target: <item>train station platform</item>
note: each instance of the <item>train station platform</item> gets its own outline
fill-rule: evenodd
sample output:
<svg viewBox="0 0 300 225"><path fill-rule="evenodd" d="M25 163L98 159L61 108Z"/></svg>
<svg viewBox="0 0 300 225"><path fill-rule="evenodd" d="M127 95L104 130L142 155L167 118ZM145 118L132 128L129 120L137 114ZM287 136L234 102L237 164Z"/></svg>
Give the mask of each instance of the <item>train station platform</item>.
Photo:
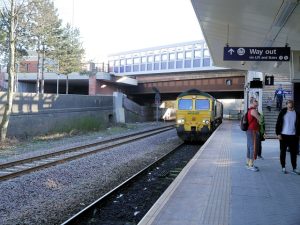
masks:
<svg viewBox="0 0 300 225"><path fill-rule="evenodd" d="M262 150L263 160L256 160L255 165L259 167L260 172L253 172L245 168L246 158L246 137L245 132L241 131L237 121L229 121L227 120L215 131L194 157L163 194L140 222L139 225L259 225L300 225L300 176L289 173L284 175L281 171L279 156L279 142L275 139L268 139L263 142ZM286 166L288 171L292 171L289 153L287 153ZM299 156L298 158L298 169L300 169Z"/></svg>

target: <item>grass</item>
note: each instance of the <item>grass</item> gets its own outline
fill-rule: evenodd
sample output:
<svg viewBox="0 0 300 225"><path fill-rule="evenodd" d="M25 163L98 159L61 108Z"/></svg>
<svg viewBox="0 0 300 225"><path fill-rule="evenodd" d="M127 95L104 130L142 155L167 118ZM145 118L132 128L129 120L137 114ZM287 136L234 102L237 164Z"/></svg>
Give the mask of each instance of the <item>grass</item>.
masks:
<svg viewBox="0 0 300 225"><path fill-rule="evenodd" d="M106 127L103 123L103 122L98 119L97 119L90 117L82 117L82 118L74 120L72 120L65 124L63 124L54 129L51 133L57 133L55 132L62 133L71 133L69 134L81 132L95 131L102 130Z"/></svg>

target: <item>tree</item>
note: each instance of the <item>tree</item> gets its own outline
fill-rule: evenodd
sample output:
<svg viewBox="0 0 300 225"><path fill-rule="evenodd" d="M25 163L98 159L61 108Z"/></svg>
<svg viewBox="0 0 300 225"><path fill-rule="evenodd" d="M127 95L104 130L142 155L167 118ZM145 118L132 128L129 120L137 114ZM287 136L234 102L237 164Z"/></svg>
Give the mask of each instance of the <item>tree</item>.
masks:
<svg viewBox="0 0 300 225"><path fill-rule="evenodd" d="M8 82L7 101L5 105L4 111L1 123L1 141L4 141L6 137L8 124L10 115L11 113L12 105L14 93L13 86L14 88L15 70L15 33L17 18L15 0L11 0L10 5L10 9L8 13L7 11L8 19L8 25L7 23L9 38L9 50L8 75L9 73ZM1 16L2 15L6 14L3 12L1 12Z"/></svg>
<svg viewBox="0 0 300 225"><path fill-rule="evenodd" d="M7 130L13 102L15 78L16 74L16 66L19 60L25 55L29 49L41 50L42 54L42 75L44 72L44 68L45 57L49 57L59 63L59 69L57 72L67 75L74 71L80 71L81 67L81 62L84 52L79 36L80 34L78 29L74 29L69 25L62 27L52 0L0 0L0 60L2 59L6 62L8 70L8 79L7 102L5 103L4 110L0 127L0 136L2 141L6 138ZM42 81L42 94L43 92L43 83Z"/></svg>
<svg viewBox="0 0 300 225"><path fill-rule="evenodd" d="M1 19L1 36L2 36L0 44L4 60L7 60L8 76L8 82L7 99L4 105L4 111L2 116L2 120L0 126L0 140L3 141L5 140L13 102L16 71L17 58L27 53L26 48L28 41L19 41L24 39L28 33L26 27L28 21L30 17L30 12L27 7L29 2L25 0L18 2L15 0L8 0L6 1L2 0L1 5L0 11Z"/></svg>
<svg viewBox="0 0 300 225"><path fill-rule="evenodd" d="M75 71L81 71L82 67L82 61L84 54L84 50L80 41L80 33L78 29L75 29L70 26L70 24L67 24L65 28L63 30L58 42L56 47L55 45L55 49L52 53L52 57L56 60L58 61L59 65L58 72L67 76L66 90L66 94L68 94L68 74Z"/></svg>
<svg viewBox="0 0 300 225"><path fill-rule="evenodd" d="M36 92L39 93L39 89L41 89L41 93L44 93L44 81L45 63L45 59L49 54L49 52L53 50L57 44L58 38L61 35L62 31L61 25L61 21L58 17L57 13L57 9L54 7L54 3L50 0L32 0L34 12L32 18L34 22L33 27L31 33L34 45L33 47L36 49L38 56L38 66L36 88ZM40 81L40 72L42 76L41 79L41 87L39 87ZM41 72L40 69L40 59L42 59L41 62Z"/></svg>

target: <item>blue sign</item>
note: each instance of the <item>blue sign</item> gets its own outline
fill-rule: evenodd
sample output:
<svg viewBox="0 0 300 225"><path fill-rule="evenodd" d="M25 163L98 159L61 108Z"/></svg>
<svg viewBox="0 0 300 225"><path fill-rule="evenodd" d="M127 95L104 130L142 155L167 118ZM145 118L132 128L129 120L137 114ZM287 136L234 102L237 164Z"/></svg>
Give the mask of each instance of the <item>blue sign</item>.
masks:
<svg viewBox="0 0 300 225"><path fill-rule="evenodd" d="M278 61L289 61L290 59L290 47L224 47L224 51L223 60L226 61Z"/></svg>

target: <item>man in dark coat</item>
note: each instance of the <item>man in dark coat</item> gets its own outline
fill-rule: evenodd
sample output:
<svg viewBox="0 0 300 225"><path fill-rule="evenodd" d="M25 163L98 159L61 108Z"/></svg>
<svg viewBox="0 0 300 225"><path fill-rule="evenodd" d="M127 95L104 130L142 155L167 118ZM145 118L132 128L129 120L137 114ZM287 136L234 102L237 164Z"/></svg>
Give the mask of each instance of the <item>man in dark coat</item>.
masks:
<svg viewBox="0 0 300 225"><path fill-rule="evenodd" d="M277 119L276 126L276 134L279 140L280 144L280 160L282 168L282 172L286 174L287 172L285 167L286 155L287 148L289 148L292 167L293 167L293 171L291 173L295 174L300 175L299 171L297 169L297 156L299 139L300 131L300 114L295 111L294 106L294 102L291 100L287 100L287 107L282 109L279 114Z"/></svg>

